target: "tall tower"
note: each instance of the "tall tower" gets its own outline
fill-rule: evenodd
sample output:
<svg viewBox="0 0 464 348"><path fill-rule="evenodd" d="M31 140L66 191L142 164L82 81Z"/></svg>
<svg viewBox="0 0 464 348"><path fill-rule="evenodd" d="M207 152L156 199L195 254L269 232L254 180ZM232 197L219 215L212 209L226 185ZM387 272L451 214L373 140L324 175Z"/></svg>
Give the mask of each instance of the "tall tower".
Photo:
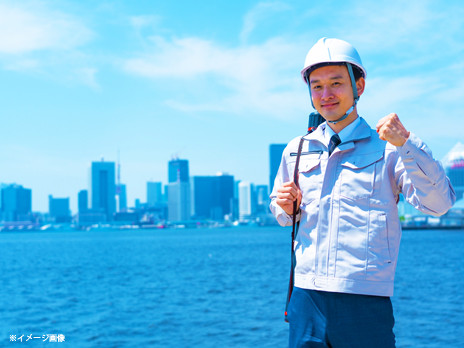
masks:
<svg viewBox="0 0 464 348"><path fill-rule="evenodd" d="M118 212L122 212L127 211L127 201L126 184L122 184L120 183L116 185L117 194L116 192L117 204L117 210Z"/></svg>
<svg viewBox="0 0 464 348"><path fill-rule="evenodd" d="M189 165L188 160L185 160L176 158L169 161L168 168L168 181L169 183L178 182L188 182L189 180Z"/></svg>
<svg viewBox="0 0 464 348"><path fill-rule="evenodd" d="M154 206L163 202L162 189L162 183L160 182L153 182L149 181L148 183L147 181L147 199L146 201L148 205L153 207Z"/></svg>
<svg viewBox="0 0 464 348"><path fill-rule="evenodd" d="M88 190L82 190L78 192L78 212L81 213L86 213L88 210Z"/></svg>
<svg viewBox="0 0 464 348"><path fill-rule="evenodd" d="M173 221L182 221L189 220L191 216L191 196L189 178L189 173L188 160L183 160L176 158L168 162L168 187L167 185L168 193L168 220Z"/></svg>
<svg viewBox="0 0 464 348"><path fill-rule="evenodd" d="M120 178L121 167L120 160L120 154L118 150L118 159L116 169L117 167L116 185L115 189L116 201L116 210L119 212L123 212L127 210L127 202L126 185L121 183Z"/></svg>
<svg viewBox="0 0 464 348"><path fill-rule="evenodd" d="M253 183L241 181L238 186L239 192L239 218L241 221L245 221L253 217L256 211L256 201L255 188Z"/></svg>
<svg viewBox="0 0 464 348"><path fill-rule="evenodd" d="M278 171L280 164L282 155L284 150L286 146L286 144L271 144L269 147L269 154L270 172L269 189L271 193L274 185L274 181Z"/></svg>
<svg viewBox="0 0 464 348"><path fill-rule="evenodd" d="M265 213L269 212L269 205L270 201L269 197L268 186L266 185L258 185L255 187L256 199L256 213Z"/></svg>
<svg viewBox="0 0 464 348"><path fill-rule="evenodd" d="M116 191L115 176L115 162L105 162L103 159L99 162L92 162L91 167L91 182L90 186L91 201L91 207L93 211L106 214L107 220L111 221L116 209L116 200L115 195Z"/></svg>
<svg viewBox="0 0 464 348"><path fill-rule="evenodd" d="M234 177L231 175L223 173L217 173L216 178L218 189L217 188L218 205L221 209L222 217L223 219L225 215L232 215L233 211L234 197Z"/></svg>

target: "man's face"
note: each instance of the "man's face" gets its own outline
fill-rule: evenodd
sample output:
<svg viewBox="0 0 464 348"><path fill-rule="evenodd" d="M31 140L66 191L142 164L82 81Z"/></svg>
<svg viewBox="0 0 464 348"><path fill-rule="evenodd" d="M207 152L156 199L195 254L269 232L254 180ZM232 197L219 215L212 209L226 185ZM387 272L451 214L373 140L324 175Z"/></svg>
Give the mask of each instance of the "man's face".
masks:
<svg viewBox="0 0 464 348"><path fill-rule="evenodd" d="M343 65L332 65L319 68L311 72L309 79L313 104L316 109L326 120L331 121L337 120L344 115L353 104L354 100L352 86L347 67ZM364 85L364 79L360 78L356 83L358 88L358 94L361 95Z"/></svg>

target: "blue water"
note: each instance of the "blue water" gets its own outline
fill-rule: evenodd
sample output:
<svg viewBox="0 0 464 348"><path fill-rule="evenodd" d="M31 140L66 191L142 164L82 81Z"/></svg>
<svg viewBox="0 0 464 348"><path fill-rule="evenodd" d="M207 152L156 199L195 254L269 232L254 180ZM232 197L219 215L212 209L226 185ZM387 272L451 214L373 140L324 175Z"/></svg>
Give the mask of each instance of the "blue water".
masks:
<svg viewBox="0 0 464 348"><path fill-rule="evenodd" d="M217 229L180 229L117 231L0 233L0 347L20 346L123 347L286 347L288 327L283 318L289 268L289 230L277 227L263 228L240 227ZM404 231L393 301L396 319L397 347L464 347L464 273L462 265L464 245L464 231ZM54 343L34 337L26 342L27 336L40 337L49 334L65 335L65 343ZM23 342L10 340L10 335L23 336Z"/></svg>

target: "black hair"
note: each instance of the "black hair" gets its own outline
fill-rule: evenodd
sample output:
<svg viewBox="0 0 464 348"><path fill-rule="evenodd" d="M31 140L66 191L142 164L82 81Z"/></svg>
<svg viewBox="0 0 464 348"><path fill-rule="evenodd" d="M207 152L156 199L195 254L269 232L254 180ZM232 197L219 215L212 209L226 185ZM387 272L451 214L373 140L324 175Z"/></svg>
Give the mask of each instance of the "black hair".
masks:
<svg viewBox="0 0 464 348"><path fill-rule="evenodd" d="M311 72L321 67L327 66L338 65L345 66L346 63L342 62L325 62L323 63L317 64L313 66L305 72L304 77L305 75L305 80L307 81ZM360 77L365 77L363 71L357 66L353 64L351 64L355 81L358 81Z"/></svg>
<svg viewBox="0 0 464 348"><path fill-rule="evenodd" d="M365 77L363 72L360 68L353 64L351 64L353 72L353 75L355 79L355 81L358 81L361 77Z"/></svg>

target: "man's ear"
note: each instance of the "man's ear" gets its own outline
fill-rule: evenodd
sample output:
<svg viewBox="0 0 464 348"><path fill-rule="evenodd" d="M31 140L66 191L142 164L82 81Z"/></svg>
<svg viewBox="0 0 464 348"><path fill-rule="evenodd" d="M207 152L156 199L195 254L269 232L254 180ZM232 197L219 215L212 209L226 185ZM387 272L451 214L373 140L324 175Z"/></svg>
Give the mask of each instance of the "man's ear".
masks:
<svg viewBox="0 0 464 348"><path fill-rule="evenodd" d="M363 94L365 86L365 79L362 77L361 77L356 81L356 85L358 96L361 96Z"/></svg>

